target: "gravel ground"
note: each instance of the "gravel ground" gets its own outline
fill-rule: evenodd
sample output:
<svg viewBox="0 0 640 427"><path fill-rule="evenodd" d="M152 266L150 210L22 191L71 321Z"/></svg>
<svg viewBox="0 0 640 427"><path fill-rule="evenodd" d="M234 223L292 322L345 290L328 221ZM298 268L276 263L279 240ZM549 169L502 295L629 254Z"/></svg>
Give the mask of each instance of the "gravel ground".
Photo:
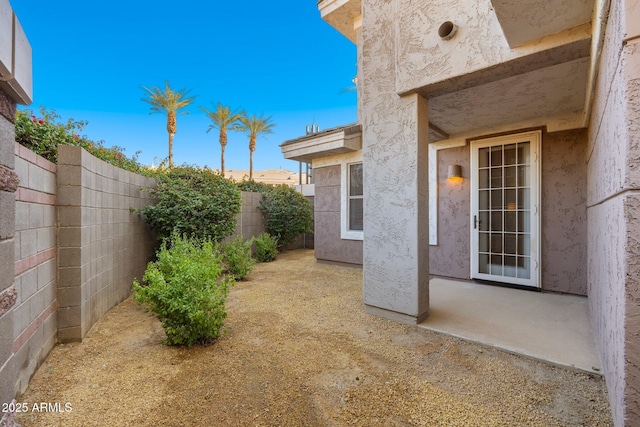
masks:
<svg viewBox="0 0 640 427"><path fill-rule="evenodd" d="M282 253L276 262L256 265L248 280L233 286L227 304L226 334L208 347L170 348L162 344L163 332L159 322L130 299L115 307L96 324L82 343L58 345L35 375L26 393L18 401L31 407L36 402L59 403L62 412L26 412L17 417L22 426L418 426L612 426L604 381L598 376L573 372L490 348L365 314L362 305L362 272L357 268L316 263L311 250ZM71 411L63 412L67 402Z"/></svg>

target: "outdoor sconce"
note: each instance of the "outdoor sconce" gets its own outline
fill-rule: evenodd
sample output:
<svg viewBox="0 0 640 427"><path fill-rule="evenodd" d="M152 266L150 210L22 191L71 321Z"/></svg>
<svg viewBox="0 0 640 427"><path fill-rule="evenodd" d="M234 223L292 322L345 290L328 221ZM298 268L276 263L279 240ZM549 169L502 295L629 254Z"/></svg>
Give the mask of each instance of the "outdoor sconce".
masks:
<svg viewBox="0 0 640 427"><path fill-rule="evenodd" d="M453 23L451 21L447 21L443 23L442 23L438 30L438 34L442 40L448 40L455 36L455 35L457 31L457 26Z"/></svg>
<svg viewBox="0 0 640 427"><path fill-rule="evenodd" d="M461 167L460 165L449 165L448 168L448 180L454 182L461 182L463 179Z"/></svg>

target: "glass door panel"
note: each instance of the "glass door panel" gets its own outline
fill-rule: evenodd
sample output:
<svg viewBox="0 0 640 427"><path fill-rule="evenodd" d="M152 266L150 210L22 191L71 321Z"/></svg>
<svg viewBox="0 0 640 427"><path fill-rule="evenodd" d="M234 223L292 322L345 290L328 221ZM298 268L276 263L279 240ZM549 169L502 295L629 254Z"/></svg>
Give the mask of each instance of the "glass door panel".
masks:
<svg viewBox="0 0 640 427"><path fill-rule="evenodd" d="M539 220L537 211L538 201L538 156L540 132L524 133L528 138L510 137L501 137L490 140L478 141L472 149L472 164L474 181L472 185L472 277L530 286L538 286L537 273L531 270L538 265L538 224Z"/></svg>

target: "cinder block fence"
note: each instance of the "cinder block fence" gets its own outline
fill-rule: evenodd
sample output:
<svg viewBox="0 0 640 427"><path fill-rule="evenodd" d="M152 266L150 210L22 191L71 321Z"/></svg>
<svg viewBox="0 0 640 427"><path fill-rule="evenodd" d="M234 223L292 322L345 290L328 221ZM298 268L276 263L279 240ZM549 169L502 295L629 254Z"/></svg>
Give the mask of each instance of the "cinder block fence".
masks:
<svg viewBox="0 0 640 427"><path fill-rule="evenodd" d="M153 188L156 180L123 170L94 157L79 147L60 146L58 157L57 203L58 221L58 339L63 342L82 339L99 318L129 295L133 278L141 278L153 252L155 239L140 215L132 212L131 208L139 209L152 202L151 196L140 188Z"/></svg>
<svg viewBox="0 0 640 427"><path fill-rule="evenodd" d="M13 167L0 166L0 210L2 214L0 225L0 248L4 287L0 289L0 332L2 336L2 348L0 353L3 402L9 402L27 388L29 380L57 342L80 341L104 314L131 294L133 279L142 277L155 249L155 237L142 218L130 208L139 209L154 201L143 189L155 187L155 180L120 169L94 157L80 147L60 146L57 166L16 143L12 142L13 155L9 160ZM261 193L242 192L242 211L237 217L236 234L247 239L264 232L263 220L257 207L261 199ZM12 126L6 126L10 138L14 139Z"/></svg>
<svg viewBox="0 0 640 427"><path fill-rule="evenodd" d="M152 201L149 194L140 190L144 187L154 187L153 179L119 169L90 155L80 147L59 146L59 164L54 164L14 142L14 170L19 183L15 190L15 214L6 216L14 219L13 247L14 251L13 285L10 289L16 300L7 314L12 317L10 356L7 363L9 369L2 382L11 386L6 392L19 395L25 390L31 377L56 343L81 340L100 317L130 294L133 279L142 277L147 263L153 255L155 238L140 216L132 212L130 208L141 208Z"/></svg>

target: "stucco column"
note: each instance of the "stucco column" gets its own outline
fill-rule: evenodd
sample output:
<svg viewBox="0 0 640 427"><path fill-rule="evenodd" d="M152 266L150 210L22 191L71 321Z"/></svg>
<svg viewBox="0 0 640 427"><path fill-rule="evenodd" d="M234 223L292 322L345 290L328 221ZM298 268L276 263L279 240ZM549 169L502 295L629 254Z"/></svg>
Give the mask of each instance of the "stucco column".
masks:
<svg viewBox="0 0 640 427"><path fill-rule="evenodd" d="M401 98L395 97L394 101L381 99L375 106L365 101L363 120L363 158L365 182L364 205L365 217L363 259L364 285L364 302L368 312L408 323L419 323L427 316L429 301L428 282L429 278L428 213L428 139L427 100L417 94Z"/></svg>
<svg viewBox="0 0 640 427"><path fill-rule="evenodd" d="M401 97L397 94L396 81L397 58L395 10L394 3L382 0L362 0L362 25L359 47L359 73L360 119L363 130L364 210L363 274L364 302L368 312L410 323L419 323L427 316L429 299L428 192L428 117L427 100L416 93Z"/></svg>

